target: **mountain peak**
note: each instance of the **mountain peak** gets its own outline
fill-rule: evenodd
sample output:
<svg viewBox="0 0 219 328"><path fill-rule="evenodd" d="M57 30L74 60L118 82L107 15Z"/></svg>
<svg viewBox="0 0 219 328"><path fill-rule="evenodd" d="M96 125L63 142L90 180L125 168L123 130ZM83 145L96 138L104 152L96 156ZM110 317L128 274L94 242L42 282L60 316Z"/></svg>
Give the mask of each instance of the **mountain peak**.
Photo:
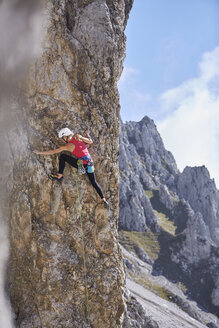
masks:
<svg viewBox="0 0 219 328"><path fill-rule="evenodd" d="M217 311L216 307L219 303L217 274L219 261L217 250L219 243L219 195L214 182L210 177L208 169L204 166L191 167L187 165L181 174L177 168L173 155L167 151L153 121L146 116L139 122L129 122L123 125L120 140L120 215L119 220L121 229L148 233L141 245L145 243L152 232L159 245L160 250L153 267L171 279L182 281L192 293L195 298L207 308ZM191 273L195 276L195 282L191 285L190 280ZM207 269L205 263L212 263Z"/></svg>

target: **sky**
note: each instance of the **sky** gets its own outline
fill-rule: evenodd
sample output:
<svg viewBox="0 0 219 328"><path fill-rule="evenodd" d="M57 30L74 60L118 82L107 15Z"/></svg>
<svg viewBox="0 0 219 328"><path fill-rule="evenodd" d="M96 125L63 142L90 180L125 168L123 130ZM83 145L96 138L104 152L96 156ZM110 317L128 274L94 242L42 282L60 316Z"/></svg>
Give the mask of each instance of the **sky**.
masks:
<svg viewBox="0 0 219 328"><path fill-rule="evenodd" d="M125 33L127 37L127 47L123 73L118 85L120 94L121 112L122 121L139 121L146 115L153 119L164 142L166 148L172 152L181 171L187 166L198 166L205 165L219 188L219 0L135 0Z"/></svg>

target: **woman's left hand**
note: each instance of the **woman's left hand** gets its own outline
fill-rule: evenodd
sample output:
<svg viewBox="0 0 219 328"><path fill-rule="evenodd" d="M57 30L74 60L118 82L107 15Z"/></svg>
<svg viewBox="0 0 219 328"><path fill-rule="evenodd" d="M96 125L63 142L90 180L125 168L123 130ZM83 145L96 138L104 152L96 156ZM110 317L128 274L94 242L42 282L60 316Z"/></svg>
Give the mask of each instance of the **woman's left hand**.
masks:
<svg viewBox="0 0 219 328"><path fill-rule="evenodd" d="M78 134L77 133L74 137L76 140L81 141L82 136Z"/></svg>

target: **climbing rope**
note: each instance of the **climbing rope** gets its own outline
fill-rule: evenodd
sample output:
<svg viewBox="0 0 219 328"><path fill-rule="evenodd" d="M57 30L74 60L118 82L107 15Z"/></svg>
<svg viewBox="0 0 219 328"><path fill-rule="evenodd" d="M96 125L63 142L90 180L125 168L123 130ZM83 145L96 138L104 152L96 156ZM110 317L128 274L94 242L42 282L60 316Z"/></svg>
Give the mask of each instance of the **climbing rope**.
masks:
<svg viewBox="0 0 219 328"><path fill-rule="evenodd" d="M82 235L82 244L83 262L83 268L84 274L85 288L86 306L87 319L90 327L90 314L88 293L87 280L87 270L86 261L85 246L85 242L83 226L82 213L80 198L79 189L78 178L74 171L74 176L76 183L77 196L79 211L80 222Z"/></svg>

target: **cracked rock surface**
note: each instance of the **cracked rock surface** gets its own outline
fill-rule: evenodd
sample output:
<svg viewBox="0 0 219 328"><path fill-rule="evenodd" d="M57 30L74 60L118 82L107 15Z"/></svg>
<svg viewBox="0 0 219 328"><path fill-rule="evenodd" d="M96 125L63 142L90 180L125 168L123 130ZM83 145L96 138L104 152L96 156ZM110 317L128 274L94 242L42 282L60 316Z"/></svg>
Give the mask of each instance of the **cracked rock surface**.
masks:
<svg viewBox="0 0 219 328"><path fill-rule="evenodd" d="M122 326L124 307L123 295L124 275L121 252L118 246L117 234L118 208L118 139L120 127L117 82L121 74L125 51L125 40L124 31L133 0L99 0L57 1L48 0L45 7L46 34L43 41L41 56L31 65L23 87L24 95L15 102L19 118L16 118L14 127L9 134L9 141L14 164L12 177L10 233L11 252L9 284L13 309L15 313L16 326L20 328L39 327L81 327L110 328ZM58 131L66 125L76 133L83 133L88 127L95 144L91 151L95 164L97 179L110 203L110 211L106 211L97 195L85 176L78 176L74 168L66 167L62 183L49 180L48 175L53 169L57 169L57 156L47 157L37 156L32 153L33 148L41 150L55 148L59 145L57 135Z"/></svg>

